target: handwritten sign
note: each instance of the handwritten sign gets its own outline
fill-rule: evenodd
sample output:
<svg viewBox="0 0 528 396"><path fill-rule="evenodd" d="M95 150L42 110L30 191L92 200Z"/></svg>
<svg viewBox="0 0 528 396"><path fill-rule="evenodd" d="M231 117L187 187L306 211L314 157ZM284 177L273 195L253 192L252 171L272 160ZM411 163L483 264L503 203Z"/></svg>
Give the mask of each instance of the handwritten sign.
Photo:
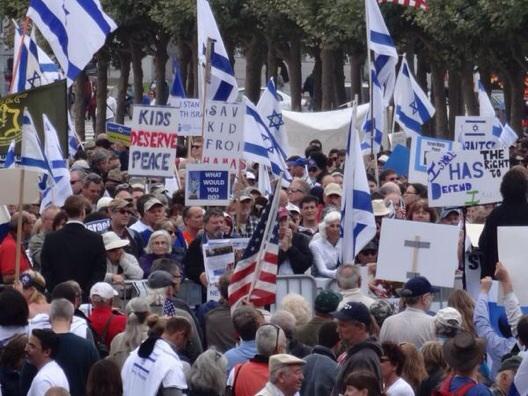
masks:
<svg viewBox="0 0 528 396"><path fill-rule="evenodd" d="M110 141L114 143L120 143L126 146L130 146L130 138L131 128L127 126L121 124L110 122L106 122L106 132Z"/></svg>
<svg viewBox="0 0 528 396"><path fill-rule="evenodd" d="M464 150L475 150L492 149L496 147L497 138L493 136L493 117L457 116L455 120L455 140L461 143Z"/></svg>
<svg viewBox="0 0 528 396"><path fill-rule="evenodd" d="M134 109L131 130L131 138L128 173L132 176L173 177L173 165L176 159L177 137L176 130L174 124L177 118L177 114L178 110L168 107L146 106L135 106Z"/></svg>
<svg viewBox="0 0 528 396"><path fill-rule="evenodd" d="M411 142L409 166L409 175L408 179L410 183L420 183L426 186L427 182L427 153L432 152L438 153L453 149L453 141L432 138L420 136L413 136Z"/></svg>
<svg viewBox="0 0 528 396"><path fill-rule="evenodd" d="M428 195L429 205L433 207L456 207L476 205L503 201L499 190L502 178L509 168L509 157L506 150L470 150L448 151L441 153L431 153L428 157L429 161L428 174Z"/></svg>
<svg viewBox="0 0 528 396"><path fill-rule="evenodd" d="M178 136L201 136L202 122L202 113L199 99L185 98L174 98L171 106L178 110L177 125L177 132Z"/></svg>
<svg viewBox="0 0 528 396"><path fill-rule="evenodd" d="M236 165L241 156L243 140L244 116L244 105L240 104L211 101L207 104L204 133L203 154L203 162L215 165L218 164Z"/></svg>
<svg viewBox="0 0 528 396"><path fill-rule="evenodd" d="M227 206L229 202L230 180L228 167L220 165L200 164L188 164L186 170L186 175L185 202L186 206Z"/></svg>

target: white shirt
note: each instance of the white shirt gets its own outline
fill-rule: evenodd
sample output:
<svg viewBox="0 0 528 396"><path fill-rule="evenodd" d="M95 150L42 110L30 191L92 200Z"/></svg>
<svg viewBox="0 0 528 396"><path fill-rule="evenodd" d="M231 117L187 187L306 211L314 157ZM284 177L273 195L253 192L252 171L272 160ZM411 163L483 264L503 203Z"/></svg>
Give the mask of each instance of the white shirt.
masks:
<svg viewBox="0 0 528 396"><path fill-rule="evenodd" d="M322 237L318 238L314 239L310 242L309 246L312 252L317 270L320 276L335 279L341 253L341 238L335 246Z"/></svg>
<svg viewBox="0 0 528 396"><path fill-rule="evenodd" d="M137 220L136 222L129 227L129 229L131 229L135 231L140 234L146 230L153 230L152 228L144 223L140 220Z"/></svg>
<svg viewBox="0 0 528 396"><path fill-rule="evenodd" d="M33 329L51 329L51 324L49 319L49 315L45 313L35 315L32 319L29 320L29 330L28 332L30 335ZM70 328L70 332L76 335L85 339L87 338L88 325L85 319L77 316L73 316L72 322Z"/></svg>
<svg viewBox="0 0 528 396"><path fill-rule="evenodd" d="M407 307L404 311L389 317L384 321L380 331L380 342L390 341L398 344L402 342L408 342L413 343L419 350L425 342L436 340L434 318L423 311L415 308Z"/></svg>
<svg viewBox="0 0 528 396"><path fill-rule="evenodd" d="M144 396L155 396L161 385L164 389L172 387L181 390L187 389L187 385L181 362L177 354L165 340L159 338L156 343L152 352L148 358L144 359L138 356L138 348L132 352L125 362L121 374L123 385L123 396L130 396L141 395Z"/></svg>
<svg viewBox="0 0 528 396"><path fill-rule="evenodd" d="M361 302L369 308L376 301L370 297L363 294L359 288L355 288L353 289L341 290L340 293L343 297L341 301L338 306L338 311L346 304L350 302Z"/></svg>
<svg viewBox="0 0 528 396"><path fill-rule="evenodd" d="M28 331L28 327L27 325L25 326L0 326L0 347L2 347L6 345L11 339L17 335L26 335L30 334Z"/></svg>
<svg viewBox="0 0 528 396"><path fill-rule="evenodd" d="M26 396L43 396L46 392L46 391L52 387L61 387L69 391L69 384L65 374L61 367L53 360L51 360L42 367L32 381L31 386Z"/></svg>
<svg viewBox="0 0 528 396"><path fill-rule="evenodd" d="M414 396L415 394L411 386L402 378L398 378L398 380L393 383L386 391L386 395L389 396Z"/></svg>

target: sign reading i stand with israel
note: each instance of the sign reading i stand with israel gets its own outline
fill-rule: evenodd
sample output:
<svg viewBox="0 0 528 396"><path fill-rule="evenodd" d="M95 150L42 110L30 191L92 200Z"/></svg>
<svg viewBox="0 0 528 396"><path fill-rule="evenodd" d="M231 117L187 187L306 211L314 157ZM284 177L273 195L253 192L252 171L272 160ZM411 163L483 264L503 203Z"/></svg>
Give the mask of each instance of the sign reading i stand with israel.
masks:
<svg viewBox="0 0 528 396"><path fill-rule="evenodd" d="M171 99L171 106L178 110L179 114L177 120L177 132L178 136L201 136L202 124L202 113L199 99L193 99L175 97Z"/></svg>
<svg viewBox="0 0 528 396"><path fill-rule="evenodd" d="M186 168L186 175L185 202L186 206L225 206L229 205L230 180L228 165L196 164L188 164Z"/></svg>
<svg viewBox="0 0 528 396"><path fill-rule="evenodd" d="M498 202L502 201L500 186L502 178L509 168L509 156L505 149L498 150L470 150L448 151L440 153L429 153L428 158L429 163L428 170L428 193L429 207L457 207L479 205Z"/></svg>
<svg viewBox="0 0 528 396"><path fill-rule="evenodd" d="M475 150L492 149L496 147L497 138L493 136L492 132L494 119L491 117L467 116L457 116L455 120L455 140L461 143L464 150Z"/></svg>
<svg viewBox="0 0 528 396"><path fill-rule="evenodd" d="M128 173L132 176L143 176L170 177L174 176L173 171L173 165L176 159L177 137L175 126L178 115L178 110L169 107L147 106L135 106L134 108L131 129L131 141L129 159L129 166Z"/></svg>
<svg viewBox="0 0 528 396"><path fill-rule="evenodd" d="M229 165L231 169L237 169L237 163L241 156L243 138L244 118L244 105L237 103L228 103L216 101L208 101L207 106L205 120L203 151L203 162L213 164L225 164Z"/></svg>
<svg viewBox="0 0 528 396"><path fill-rule="evenodd" d="M410 183L420 183L426 186L427 182L427 153L432 152L438 153L453 149L453 141L419 136L413 136L411 140L410 158L409 165L409 172L408 179Z"/></svg>
<svg viewBox="0 0 528 396"><path fill-rule="evenodd" d="M108 141L115 143L120 143L126 146L130 146L130 140L131 128L125 125L117 123L111 122L106 122L106 130L108 137Z"/></svg>
<svg viewBox="0 0 528 396"><path fill-rule="evenodd" d="M380 238L379 252L376 273L376 278L392 281L405 282L411 278L418 276L425 276L433 285L441 287L453 287L455 278L455 272L458 266L458 248L459 230L457 226L398 220L399 219L383 219Z"/></svg>

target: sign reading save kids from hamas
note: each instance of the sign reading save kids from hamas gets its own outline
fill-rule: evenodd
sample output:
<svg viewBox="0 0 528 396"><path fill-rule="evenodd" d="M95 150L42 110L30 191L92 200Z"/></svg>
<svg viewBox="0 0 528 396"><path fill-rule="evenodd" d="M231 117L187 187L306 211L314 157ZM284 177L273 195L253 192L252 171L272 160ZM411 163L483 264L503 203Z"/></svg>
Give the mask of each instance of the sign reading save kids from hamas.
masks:
<svg viewBox="0 0 528 396"><path fill-rule="evenodd" d="M428 171L428 199L430 207L457 207L478 205L503 201L499 190L502 178L509 168L509 156L505 149L499 150L472 150L446 151L439 153L430 152L427 156L429 164Z"/></svg>
<svg viewBox="0 0 528 396"><path fill-rule="evenodd" d="M129 166L128 173L132 176L142 176L173 177L173 165L176 159L177 135L175 126L177 121L178 114L178 110L170 107L146 106L138 106L134 106L133 117L131 125L131 132L129 160Z"/></svg>

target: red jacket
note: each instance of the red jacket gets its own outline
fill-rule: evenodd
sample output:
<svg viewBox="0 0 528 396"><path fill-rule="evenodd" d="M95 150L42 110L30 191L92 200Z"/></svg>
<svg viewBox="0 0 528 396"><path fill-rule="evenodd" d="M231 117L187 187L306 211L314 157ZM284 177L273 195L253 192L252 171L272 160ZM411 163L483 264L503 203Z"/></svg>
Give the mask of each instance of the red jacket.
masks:
<svg viewBox="0 0 528 396"><path fill-rule="evenodd" d="M124 331L127 321L127 317L118 312L112 311L111 307L106 306L102 307L93 307L89 316L89 319L94 329L99 337L102 337L105 325L112 314L113 316L109 323L104 342L109 348L111 342L116 335Z"/></svg>
<svg viewBox="0 0 528 396"><path fill-rule="evenodd" d="M235 365L234 370L234 375L232 388L236 396L252 396L259 392L265 385L269 378L268 360L269 359L261 355L257 355L247 362Z"/></svg>
<svg viewBox="0 0 528 396"><path fill-rule="evenodd" d="M0 245L0 273L2 278L7 275L15 275L16 249L16 240L12 233L8 233L3 240ZM20 248L22 252L20 262L20 273L30 269L30 263L24 251L23 247Z"/></svg>

